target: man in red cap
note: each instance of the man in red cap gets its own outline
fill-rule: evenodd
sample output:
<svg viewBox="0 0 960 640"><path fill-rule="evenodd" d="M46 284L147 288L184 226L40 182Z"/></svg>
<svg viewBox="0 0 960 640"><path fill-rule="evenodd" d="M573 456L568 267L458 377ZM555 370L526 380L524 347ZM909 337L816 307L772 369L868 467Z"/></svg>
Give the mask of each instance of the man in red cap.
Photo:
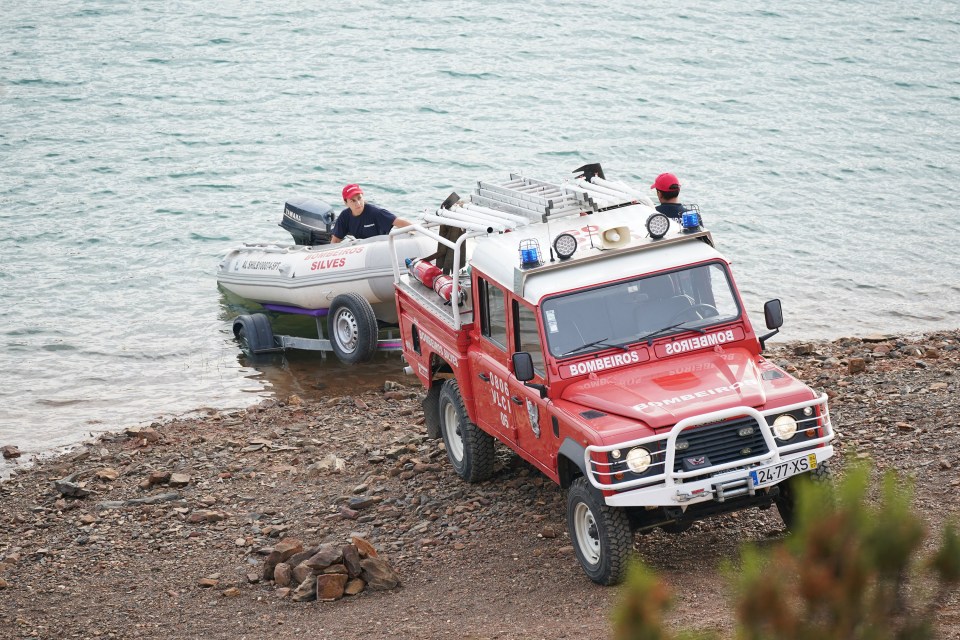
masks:
<svg viewBox="0 0 960 640"><path fill-rule="evenodd" d="M410 222L397 217L391 212L384 208L365 202L362 190L358 184L347 184L342 191L342 196L347 208L342 211L335 222L331 239L331 243L340 243L344 237L349 235L359 239L388 234L392 227L401 227L410 226Z"/></svg>
<svg viewBox="0 0 960 640"><path fill-rule="evenodd" d="M685 210L683 205L679 201L680 184L678 178L673 173L660 173L650 187L657 190L657 194L660 204L655 209L671 218L679 220Z"/></svg>

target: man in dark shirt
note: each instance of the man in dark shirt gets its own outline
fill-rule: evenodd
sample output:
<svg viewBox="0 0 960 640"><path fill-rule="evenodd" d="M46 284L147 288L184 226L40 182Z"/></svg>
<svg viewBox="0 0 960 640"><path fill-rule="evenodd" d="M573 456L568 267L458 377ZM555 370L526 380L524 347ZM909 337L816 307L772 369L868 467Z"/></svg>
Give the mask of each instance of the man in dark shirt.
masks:
<svg viewBox="0 0 960 640"><path fill-rule="evenodd" d="M410 226L410 222L397 217L387 209L365 202L362 189L356 184L347 184L342 191L342 196L347 208L342 211L335 222L331 239L331 243L338 243L348 235L361 239L388 234L392 227L401 227Z"/></svg>
<svg viewBox="0 0 960 640"><path fill-rule="evenodd" d="M673 219L680 220L685 207L679 202L680 183L678 179L673 173L660 173L651 188L656 189L658 198L660 203L656 208L657 211L664 214Z"/></svg>

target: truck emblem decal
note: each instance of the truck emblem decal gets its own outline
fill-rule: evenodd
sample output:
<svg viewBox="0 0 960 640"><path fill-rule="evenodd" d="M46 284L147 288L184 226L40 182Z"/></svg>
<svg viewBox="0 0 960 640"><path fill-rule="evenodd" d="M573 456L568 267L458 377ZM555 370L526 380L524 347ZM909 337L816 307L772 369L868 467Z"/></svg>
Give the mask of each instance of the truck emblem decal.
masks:
<svg viewBox="0 0 960 640"><path fill-rule="evenodd" d="M732 330L718 332L672 342L665 345L665 354L671 355L708 347L734 341L735 338Z"/></svg>
<svg viewBox="0 0 960 640"><path fill-rule="evenodd" d="M631 351L626 353L603 357L589 360L569 365L569 374L574 375L590 373L614 367L640 362L640 354L636 351Z"/></svg>
<svg viewBox="0 0 960 640"><path fill-rule="evenodd" d="M661 400L644 403L639 403L633 406L640 411L650 407L661 407L683 403L698 398L726 393L739 389L743 387L758 384L755 380L745 380L743 381L734 382L729 385L721 386L710 389L695 392Z"/></svg>
<svg viewBox="0 0 960 640"><path fill-rule="evenodd" d="M536 438L540 438L541 432L539 425L539 410L537 405L528 398L526 401L526 406L532 430Z"/></svg>

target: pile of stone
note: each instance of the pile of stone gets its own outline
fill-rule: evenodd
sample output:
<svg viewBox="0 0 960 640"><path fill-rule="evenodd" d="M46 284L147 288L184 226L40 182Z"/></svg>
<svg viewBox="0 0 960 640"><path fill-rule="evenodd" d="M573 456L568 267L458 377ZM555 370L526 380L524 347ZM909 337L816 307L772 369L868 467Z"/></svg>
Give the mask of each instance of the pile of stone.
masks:
<svg viewBox="0 0 960 640"><path fill-rule="evenodd" d="M317 601L335 601L345 596L354 596L366 590L391 590L400 584L399 576L387 561L379 556L375 548L365 539L355 536L349 545L324 544L307 550L299 539L289 537L283 539L269 551L264 563L262 580L274 582L278 597L289 597L296 602Z"/></svg>

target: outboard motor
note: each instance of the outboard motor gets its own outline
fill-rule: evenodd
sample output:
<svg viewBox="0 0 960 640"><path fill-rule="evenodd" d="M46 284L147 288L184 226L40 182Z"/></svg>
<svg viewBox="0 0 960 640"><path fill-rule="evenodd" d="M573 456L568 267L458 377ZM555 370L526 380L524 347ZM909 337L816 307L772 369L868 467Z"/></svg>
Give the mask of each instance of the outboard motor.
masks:
<svg viewBox="0 0 960 640"><path fill-rule="evenodd" d="M279 225L288 231L293 237L295 244L312 246L330 243L336 215L332 207L327 203L317 199L302 197L288 200L285 204L283 218Z"/></svg>

